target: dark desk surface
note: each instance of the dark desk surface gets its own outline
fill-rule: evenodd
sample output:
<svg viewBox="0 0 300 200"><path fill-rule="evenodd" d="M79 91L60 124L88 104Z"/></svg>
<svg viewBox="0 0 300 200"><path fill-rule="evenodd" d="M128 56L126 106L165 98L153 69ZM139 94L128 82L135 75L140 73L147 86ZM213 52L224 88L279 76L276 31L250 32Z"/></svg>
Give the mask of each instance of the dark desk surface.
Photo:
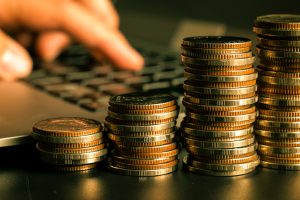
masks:
<svg viewBox="0 0 300 200"><path fill-rule="evenodd" d="M184 171L181 164L178 170L174 173L162 176L144 178L125 176L113 174L103 169L99 168L80 173L64 173L47 171L41 167L31 146L27 145L22 147L6 148L0 149L0 200L14 200L25 199L32 200L41 199L45 200L56 199L61 200L65 199L69 200L110 199L108 200L121 199L141 199L145 200L152 199L169 199L173 200L180 199L228 199L232 200L237 199L273 199L290 199L300 200L300 172L286 171L279 171L258 167L256 171L248 175L233 177L216 177L193 174Z"/></svg>

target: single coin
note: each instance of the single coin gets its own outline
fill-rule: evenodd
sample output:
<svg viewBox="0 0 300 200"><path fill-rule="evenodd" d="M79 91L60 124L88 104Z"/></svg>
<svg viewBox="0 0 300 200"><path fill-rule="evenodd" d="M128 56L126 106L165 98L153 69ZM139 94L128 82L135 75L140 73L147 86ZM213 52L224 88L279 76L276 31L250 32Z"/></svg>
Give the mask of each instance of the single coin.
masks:
<svg viewBox="0 0 300 200"><path fill-rule="evenodd" d="M196 87L200 85L203 88L216 88L221 89L234 88L247 87L252 86L256 84L256 80L245 81L243 82L207 82L199 81L194 79L190 79L185 81L186 84L189 85Z"/></svg>
<svg viewBox="0 0 300 200"><path fill-rule="evenodd" d="M202 162L200 162L196 160L194 160L189 157L185 157L186 160L187 158L187 164L196 168L207 170L218 171L238 171L242 170L251 169L257 167L260 163L260 159L258 155L257 158L257 159L253 161L243 163L235 164L213 164Z"/></svg>
<svg viewBox="0 0 300 200"><path fill-rule="evenodd" d="M45 151L56 153L73 153L77 154L82 153L86 153L100 150L105 148L106 147L106 143L104 143L97 145L89 147L79 148L59 148L51 146L51 143L39 143L39 142L35 145L37 145L39 149L41 149Z"/></svg>
<svg viewBox="0 0 300 200"><path fill-rule="evenodd" d="M178 148L168 151L157 153L131 153L119 152L115 152L115 155L128 158L143 159L152 159L168 157L177 156L179 154L180 150L181 149Z"/></svg>
<svg viewBox="0 0 300 200"><path fill-rule="evenodd" d="M192 37L183 38L182 45L189 47L205 48L210 49L236 49L240 48L251 47L252 43L250 39L246 38L239 37L223 36L196 36Z"/></svg>
<svg viewBox="0 0 300 200"><path fill-rule="evenodd" d="M59 153L47 151L43 150L37 146L36 146L42 158L43 157L46 159L57 159L74 160L91 159L91 158L100 157L107 154L107 152L108 152L106 148L99 150L91 152L81 153Z"/></svg>
<svg viewBox="0 0 300 200"><path fill-rule="evenodd" d="M267 70L263 69L265 67L261 65L259 66L257 66L257 70L261 76L262 75L269 76L279 78L283 78L287 79L291 78L293 79L300 78L300 73L290 72L280 72L271 70ZM272 81L273 83L273 80Z"/></svg>
<svg viewBox="0 0 300 200"><path fill-rule="evenodd" d="M238 127L244 125L250 125L255 122L255 118L248 120L242 121L226 122L217 122L213 121L215 122L207 121L202 121L195 119L191 118L187 116L185 120L191 123L201 125L216 126L229 127L236 126Z"/></svg>
<svg viewBox="0 0 300 200"><path fill-rule="evenodd" d="M162 163L153 165L138 165L125 163L119 162L115 160L113 160L113 164L114 166L126 169L133 170L155 170L168 168L174 166L178 164L178 160L177 159L166 163Z"/></svg>
<svg viewBox="0 0 300 200"><path fill-rule="evenodd" d="M185 91L184 93L184 97L186 97L186 99L190 99L188 101L192 103L196 103L201 101L198 99L208 99L225 100L231 100L242 99L249 98L255 96L256 96L256 94L255 92L246 94L244 95L213 95L201 94L197 94L193 92L189 91Z"/></svg>
<svg viewBox="0 0 300 200"><path fill-rule="evenodd" d="M192 159L197 161L206 163L211 164L239 164L243 163L256 161L259 157L256 152L253 152L252 154L244 156L244 157L231 158L217 159L209 156L207 157L200 156L196 156L189 154L188 157Z"/></svg>
<svg viewBox="0 0 300 200"><path fill-rule="evenodd" d="M262 96L260 96L258 100L261 104L264 104L276 106L295 106L299 107L300 105L300 98L299 96L299 100L286 99L280 99L270 98Z"/></svg>
<svg viewBox="0 0 300 200"><path fill-rule="evenodd" d="M266 127L279 128L295 128L299 129L300 127L300 122L294 122L290 123L292 122L277 121L265 120L261 119L257 119L256 124L262 126Z"/></svg>
<svg viewBox="0 0 300 200"><path fill-rule="evenodd" d="M198 112L202 111L213 112L231 111L237 110L241 110L249 108L251 105L233 106L215 106L211 105L211 106L206 105L202 105L194 103L191 103L185 100L185 97L182 102L182 103L186 108L188 110L192 110Z"/></svg>
<svg viewBox="0 0 300 200"><path fill-rule="evenodd" d="M184 55L190 55L190 53L197 52L199 54L226 54L239 53L243 53L251 51L251 47L249 46L247 47L226 49L222 48L199 48L191 47L183 45L181 45L181 53Z"/></svg>
<svg viewBox="0 0 300 200"><path fill-rule="evenodd" d="M175 138L160 141L148 142L136 142L120 141L113 141L113 143L117 144L115 145L120 145L134 147L150 147L164 145L176 142L176 138L177 140L176 136Z"/></svg>
<svg viewBox="0 0 300 200"><path fill-rule="evenodd" d="M151 142L155 142L167 140L174 138L176 137L175 133L166 134L162 135L158 135L146 137L136 137L120 136L109 133L108 136L109 139L113 141L117 141L132 142L139 142L144 143Z"/></svg>
<svg viewBox="0 0 300 200"><path fill-rule="evenodd" d="M99 139L92 141L88 143L51 143L39 142L40 145L42 145L47 148L51 148L66 149L75 149L86 148L104 144L106 144L106 140L102 138L100 139Z"/></svg>
<svg viewBox="0 0 300 200"><path fill-rule="evenodd" d="M253 73L255 73L255 69L252 64L239 66L217 66L199 65L195 65L187 63L184 63L184 71L190 73L199 75L216 76L238 76L245 75Z"/></svg>
<svg viewBox="0 0 300 200"><path fill-rule="evenodd" d="M255 134L258 135L262 136L276 139L293 138L299 138L300 140L300 130L299 128L299 132L292 132L286 131L280 132L265 130L255 129Z"/></svg>
<svg viewBox="0 0 300 200"><path fill-rule="evenodd" d="M259 116L260 119L267 120L276 121L289 122L293 123L294 122L298 122L300 121L300 117L283 117L273 116L261 114Z"/></svg>
<svg viewBox="0 0 300 200"><path fill-rule="evenodd" d="M98 166L97 165L96 163L95 163L91 163L93 164L89 164L73 166L72 165L68 166L55 165L47 166L49 168L56 171L73 172L83 171L92 169Z"/></svg>
<svg viewBox="0 0 300 200"><path fill-rule="evenodd" d="M48 136L33 132L31 135L32 137L38 141L42 142L51 143L67 144L72 143L78 143L78 144L94 142L96 140L98 140L102 138L104 133L100 132L87 135L79 136L64 136L66 137L58 136Z"/></svg>
<svg viewBox="0 0 300 200"><path fill-rule="evenodd" d="M234 148L247 146L254 143L255 141L254 135L253 134L249 134L249 137L245 139L234 141L208 141L202 138L194 139L193 139L186 137L184 139L185 144L191 146L195 146L203 148L217 148L215 149L222 148L226 149L229 148Z"/></svg>
<svg viewBox="0 0 300 200"><path fill-rule="evenodd" d="M152 125L144 126L137 126L118 124L114 124L107 121L103 122L108 129L109 130L115 130L125 132L146 132L157 131L172 128L177 124L175 123L177 122L173 121L166 123Z"/></svg>
<svg viewBox="0 0 300 200"><path fill-rule="evenodd" d="M221 116L235 116L248 114L252 113L256 111L256 109L255 105L252 105L244 109L233 110L217 111L198 110L194 110L187 108L186 109L186 113L194 113L204 115ZM190 96L186 96L189 102L197 104L199 98L195 98Z"/></svg>
<svg viewBox="0 0 300 200"><path fill-rule="evenodd" d="M253 126L251 126L244 129L229 131L210 131L198 129L195 129L187 127L181 127L182 132L189 135L197 137L206 138L217 138L215 137L221 138L225 137L225 138L229 137L233 137L244 136L252 133L253 131Z"/></svg>
<svg viewBox="0 0 300 200"><path fill-rule="evenodd" d="M119 107L115 107L111 106L108 107L108 110L115 113L125 114L132 115L151 115L163 113L167 113L178 109L178 107L177 105L173 105L173 106L166 107L164 108L149 110L133 110L123 109Z"/></svg>
<svg viewBox="0 0 300 200"><path fill-rule="evenodd" d="M189 153L197 155L210 156L222 155L223 156L229 156L245 154L256 151L257 145L258 144L254 143L253 144L246 146L242 147L225 149L219 148L220 149L212 148L203 148L195 146L190 146L192 145L186 146L186 149Z"/></svg>
<svg viewBox="0 0 300 200"><path fill-rule="evenodd" d="M261 160L260 166L274 169L285 170L300 170L300 164L286 164L278 163L267 161Z"/></svg>
<svg viewBox="0 0 300 200"><path fill-rule="evenodd" d="M108 132L110 132L115 135L125 136L134 137L145 137L157 135L169 134L176 131L177 130L175 126L174 127L166 129L156 131L140 132L132 132L128 131L126 132L115 130L111 130Z"/></svg>
<svg viewBox="0 0 300 200"><path fill-rule="evenodd" d="M252 57L252 51L245 52L241 53L229 53L231 52L223 53L224 54L216 53L218 54L207 52L209 53L205 53L202 51L195 51L182 48L181 50L181 54L185 56L197 58L204 59L214 60L215 59L230 59L247 58Z"/></svg>
<svg viewBox="0 0 300 200"><path fill-rule="evenodd" d="M283 30L277 29L263 28L254 26L253 28L253 32L259 35L269 36L274 37L293 37L298 38L300 35L300 31L298 30Z"/></svg>
<svg viewBox="0 0 300 200"><path fill-rule="evenodd" d="M257 86L255 85L250 86L246 87L228 88L212 88L196 86L190 84L189 82L185 81L183 86L184 90L189 91L190 91L201 94L220 95L241 95L255 92L257 90Z"/></svg>
<svg viewBox="0 0 300 200"><path fill-rule="evenodd" d="M170 112L156 114L152 114L146 115L148 114L140 115L133 115L116 113L108 110L108 114L111 118L128 121L156 121L173 118L173 117L177 117L179 113L179 110L175 110ZM108 118L107 121L109 121Z"/></svg>
<svg viewBox="0 0 300 200"><path fill-rule="evenodd" d="M300 41L298 40L283 39L265 38L261 36L258 36L257 39L258 43L263 46L271 47L282 48L299 48L300 46Z"/></svg>
<svg viewBox="0 0 300 200"><path fill-rule="evenodd" d="M124 157L113 155L113 161L115 161L129 164L136 165L154 165L164 163L170 162L178 159L178 156L164 157L160 158L148 159L142 159L130 158Z"/></svg>
<svg viewBox="0 0 300 200"><path fill-rule="evenodd" d="M257 136L257 141L261 144L269 146L282 147L300 147L300 139L294 138L290 139L285 138L277 139L266 137L258 135Z"/></svg>
<svg viewBox="0 0 300 200"><path fill-rule="evenodd" d="M256 47L256 51L259 57L279 58L292 59L299 59L300 57L300 52L285 51L275 50L265 49L257 45Z"/></svg>
<svg viewBox="0 0 300 200"><path fill-rule="evenodd" d="M300 158L289 158L275 157L263 155L261 156L261 160L269 162L277 163L282 164L300 164Z"/></svg>
<svg viewBox="0 0 300 200"><path fill-rule="evenodd" d="M296 107L289 107L281 106L281 107L270 105L262 104L258 102L257 104L256 104L258 108L263 109L268 109L276 111L291 112L298 112L300 111L300 107L294 106Z"/></svg>
<svg viewBox="0 0 300 200"><path fill-rule="evenodd" d="M146 126L153 125L162 124L174 121L176 121L177 117L177 115L176 115L173 117L159 120L143 121L136 121L124 120L113 118L110 116L106 117L105 120L110 123L114 124L123 125L140 126Z"/></svg>
<svg viewBox="0 0 300 200"><path fill-rule="evenodd" d="M216 82L237 82L248 81L257 79L258 75L257 72L249 74L236 76L218 76L204 75L200 73L200 74L191 73L187 71L184 71L184 76L188 79L194 79L199 81Z"/></svg>
<svg viewBox="0 0 300 200"><path fill-rule="evenodd" d="M284 147L274 146L270 146L262 144L259 144L258 147L258 152L262 153L263 155L278 154L299 154L300 152L300 147Z"/></svg>
<svg viewBox="0 0 300 200"><path fill-rule="evenodd" d="M75 117L64 117L60 118L54 118L50 119L42 120L34 124L32 130L34 130L32 131L41 135L52 136L59 137L59 136L63 137L72 136L74 137L79 136L88 135L96 133L102 131L103 127L100 122L96 121L97 120L83 118Z"/></svg>
<svg viewBox="0 0 300 200"><path fill-rule="evenodd" d="M300 66L297 66L296 62L295 64L288 65L288 64L284 66L284 64L281 65L283 66L276 64L269 64L271 65L265 64L268 62L266 61L262 61L264 60L260 59L260 65L259 67L264 70L273 71L276 73L276 72L289 73L296 73L296 76L300 71ZM279 76L280 78L280 75Z"/></svg>
<svg viewBox="0 0 300 200"><path fill-rule="evenodd" d="M260 75L259 80L263 82L265 82L269 84L287 85L294 86L300 86L300 79L298 78L284 78L268 76Z"/></svg>
<svg viewBox="0 0 300 200"><path fill-rule="evenodd" d="M177 170L177 164L173 166L167 168L152 170L132 170L118 167L113 165L112 161L108 162L108 170L109 170L115 173L124 175L133 176L157 176L167 174L173 172Z"/></svg>
<svg viewBox="0 0 300 200"><path fill-rule="evenodd" d="M235 176L247 174L255 170L255 168L243 170L225 171L220 171L206 170L198 168L188 165L186 160L183 160L184 166L187 170L191 172L205 175L220 176Z"/></svg>
<svg viewBox="0 0 300 200"><path fill-rule="evenodd" d="M143 110L150 110L163 108L167 107L172 106L177 103L176 102L176 98L174 96L167 94L155 94L147 92L141 92L137 93L133 93L121 95L114 96L110 98L109 103L110 106L115 107L119 107L124 109L124 108L129 110L131 109L136 110L134 109Z"/></svg>
<svg viewBox="0 0 300 200"><path fill-rule="evenodd" d="M249 98L241 99L224 100L222 99L211 99L199 98L195 98L190 96L186 96L184 97L184 101L187 101L196 104L200 105L215 106L239 106L250 105L255 103L258 101L258 97L256 94L255 96Z"/></svg>
<svg viewBox="0 0 300 200"><path fill-rule="evenodd" d="M238 126L232 127L234 126L225 126L227 127L221 126L213 126L210 124L195 124L191 122L184 120L182 123L182 127L186 127L199 130L214 131L231 131L243 129L251 127L251 124L246 124Z"/></svg>
<svg viewBox="0 0 300 200"><path fill-rule="evenodd" d="M267 15L259 16L255 19L254 26L272 29L279 30L287 30L291 31L300 29L300 15L292 14L271 14Z"/></svg>
<svg viewBox="0 0 300 200"><path fill-rule="evenodd" d="M299 95L300 93L300 87L298 86L289 86L273 85L262 82L262 83L259 82L258 92L261 93L271 93L275 94L290 95Z"/></svg>
<svg viewBox="0 0 300 200"><path fill-rule="evenodd" d="M76 160L70 159L62 159L46 157L42 156L40 157L42 161L48 164L55 165L64 165L62 166L71 165L76 165L74 166L81 165L85 165L94 163L99 162L105 159L106 159L107 155L103 155L101 156L92 158Z"/></svg>
<svg viewBox="0 0 300 200"><path fill-rule="evenodd" d="M192 119L193 119L206 122L237 122L246 121L254 119L258 116L258 111L256 111L254 112L249 114L233 116L223 116L205 115L193 113L190 112L186 113L186 116Z"/></svg>
<svg viewBox="0 0 300 200"><path fill-rule="evenodd" d="M204 66L202 65L217 66L241 66L253 64L255 60L255 58L254 56L249 58L228 59L218 60L210 59L212 60L206 59L202 59L189 57L182 55L181 56L181 60L183 64L187 64L186 63L190 64L199 65Z"/></svg>
<svg viewBox="0 0 300 200"><path fill-rule="evenodd" d="M169 151L174 149L177 148L177 143L175 142L173 143L158 146L146 147L136 147L121 145L115 145L115 149L119 152L132 153L158 153L166 151Z"/></svg>

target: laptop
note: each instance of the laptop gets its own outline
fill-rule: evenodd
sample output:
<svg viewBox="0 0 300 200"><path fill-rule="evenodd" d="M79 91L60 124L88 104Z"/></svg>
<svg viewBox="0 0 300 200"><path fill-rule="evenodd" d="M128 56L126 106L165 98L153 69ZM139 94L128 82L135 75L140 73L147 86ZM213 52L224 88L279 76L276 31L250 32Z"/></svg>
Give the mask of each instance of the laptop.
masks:
<svg viewBox="0 0 300 200"><path fill-rule="evenodd" d="M91 118L102 122L107 114L108 103L110 96L139 91L157 91L171 94L179 98L183 95L182 85L184 80L182 66L179 60L179 54L180 42L183 37L194 35L224 35L226 32L226 27L223 23L205 21L187 20L175 20L168 18L159 18L159 23L157 23L157 16L145 15L131 13L121 12L121 19L123 19L121 27L122 31L127 35L132 44L145 57L145 66L142 71L136 72L119 70L107 63L99 63L94 60L83 46L79 45L73 45L67 49L54 61L50 63L44 63L34 57L34 70L30 76L22 80L14 82L0 82L0 147L19 145L33 142L30 135L33 124L39 120L56 117L82 117ZM160 34L154 31L150 34L145 34L148 30L159 30Z"/></svg>

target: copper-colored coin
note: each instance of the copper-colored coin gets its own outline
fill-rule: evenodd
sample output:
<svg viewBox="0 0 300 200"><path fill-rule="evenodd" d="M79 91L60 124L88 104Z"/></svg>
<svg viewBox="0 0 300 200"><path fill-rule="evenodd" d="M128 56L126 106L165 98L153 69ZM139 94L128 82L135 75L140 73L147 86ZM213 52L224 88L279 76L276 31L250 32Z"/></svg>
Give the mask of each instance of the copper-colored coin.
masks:
<svg viewBox="0 0 300 200"><path fill-rule="evenodd" d="M300 139L296 138L289 138L275 139L258 135L257 136L257 141L261 144L267 145L269 146L286 147L300 147Z"/></svg>
<svg viewBox="0 0 300 200"><path fill-rule="evenodd" d="M73 172L89 170L97 167L97 163L91 163L93 164L80 165L76 166L60 165L55 165L47 166L51 169L58 171Z"/></svg>
<svg viewBox="0 0 300 200"><path fill-rule="evenodd" d="M261 155L261 160L266 161L277 163L286 164L300 164L300 158L289 158L279 157L275 157L263 155Z"/></svg>
<svg viewBox="0 0 300 200"><path fill-rule="evenodd" d="M113 164L118 167L133 170L154 170L168 168L174 166L178 164L178 160L177 159L170 162L157 164L153 165L140 165L130 164L119 162L115 160L113 160Z"/></svg>
<svg viewBox="0 0 300 200"><path fill-rule="evenodd" d="M43 135L59 137L60 136L64 137L69 136L75 136L73 137L92 134L102 131L103 127L98 121L91 119L82 118L76 117L63 117L61 118L55 118L43 120L38 122L33 125L33 132Z"/></svg>
<svg viewBox="0 0 300 200"><path fill-rule="evenodd" d="M183 45L181 45L181 53L188 56L190 54L188 53L197 52L203 54L226 54L239 53L243 53L251 51L251 47L234 48L229 49L219 48L203 48L205 47L199 48L191 47Z"/></svg>
<svg viewBox="0 0 300 200"><path fill-rule="evenodd" d="M116 152L116 155L119 156L131 158L142 159L152 159L168 157L177 156L179 154L180 150L178 148L168 151L157 153L132 153Z"/></svg>
<svg viewBox="0 0 300 200"><path fill-rule="evenodd" d="M256 109L254 105L245 109L239 110L221 111L212 111L194 110L186 109L187 113L189 112L194 113L205 115L218 116L233 116L249 114L255 112ZM192 101L197 102L197 99L193 98L189 98L189 101Z"/></svg>
<svg viewBox="0 0 300 200"><path fill-rule="evenodd" d="M257 71L258 69L259 74L273 77L284 78L300 78L300 73L290 72L281 72L270 70L266 70L261 68L261 66L258 66L258 67Z"/></svg>
<svg viewBox="0 0 300 200"><path fill-rule="evenodd" d="M244 75L254 73L255 71L252 64L243 65L239 66L214 66L200 65L188 63L184 63L184 70L191 73L198 74L216 76L220 75L221 76L225 76Z"/></svg>
<svg viewBox="0 0 300 200"><path fill-rule="evenodd" d="M229 122L217 122L201 121L197 120L187 117L186 116L186 121L187 121L194 124L205 126L213 126L230 127L239 127L245 125L249 125L255 122L255 118L243 121Z"/></svg>
<svg viewBox="0 0 300 200"><path fill-rule="evenodd" d="M286 30L291 31L300 29L300 15L292 14L270 14L268 15L258 16L255 21L254 24L254 26L259 27L270 29L281 30Z"/></svg>
<svg viewBox="0 0 300 200"><path fill-rule="evenodd" d="M156 153L168 151L172 150L178 147L176 142L173 143L171 143L163 145L158 146L146 147L136 147L121 145L115 145L115 149L119 152L130 153Z"/></svg>
<svg viewBox="0 0 300 200"><path fill-rule="evenodd" d="M265 83L261 83L263 84L258 83L259 87L258 88L258 92L263 93L272 93L276 94L293 95L299 95L300 93L300 86L291 86L273 85Z"/></svg>
<svg viewBox="0 0 300 200"><path fill-rule="evenodd" d="M171 128L155 131L137 132L129 132L131 131L124 132L126 131L111 130L108 132L111 132L113 134L122 136L137 137L145 137L157 135L169 134L176 131L176 127L173 127Z"/></svg>
<svg viewBox="0 0 300 200"><path fill-rule="evenodd" d="M243 95L202 95L198 93L194 93L190 91L185 91L184 97L187 97L187 99L195 99L193 100L188 100L189 102L194 103L195 103L199 102L200 99L218 99L227 100L242 99L249 98L255 96L256 94L255 92Z"/></svg>
<svg viewBox="0 0 300 200"><path fill-rule="evenodd" d="M202 157L196 156L194 156L190 154L189 157L190 157L194 160L211 164L236 164L248 162L254 161L258 159L258 156L256 152L253 153L253 154L245 156L246 157L242 157L227 159L229 158L223 159L217 159L210 157L206 157L200 156Z"/></svg>
<svg viewBox="0 0 300 200"><path fill-rule="evenodd" d="M258 108L267 109L276 111L289 112L298 112L300 111L300 107L295 106L291 107L293 106L278 106L263 104L258 102L257 104Z"/></svg>
<svg viewBox="0 0 300 200"><path fill-rule="evenodd" d="M187 145L198 146L203 145L199 143L205 143L206 142L210 143L217 142L238 142L244 140L246 140L250 138L253 138L253 134L252 133L246 134L248 135L243 135L231 137L198 137L184 132L185 139L187 140L192 139L193 141L190 140L188 143L186 140L186 143ZM198 143L200 144L198 145L196 144Z"/></svg>
<svg viewBox="0 0 300 200"><path fill-rule="evenodd" d="M119 95L111 97L110 101L109 102L110 106L117 107L124 109L133 110L135 109L140 110L150 110L159 109L172 106L177 103L176 102L176 98L174 96L166 94L156 94L144 92L139 92L141 93L133 93L121 95Z"/></svg>
<svg viewBox="0 0 300 200"><path fill-rule="evenodd" d="M252 57L252 53L251 51L240 53L231 53L229 52L221 54L221 53L216 54L214 53L208 53L210 52L205 53L200 51L195 51L182 48L181 50L182 55L189 57L195 58L208 59L212 59L210 60L217 59L230 59L243 58L247 58Z"/></svg>
<svg viewBox="0 0 300 200"><path fill-rule="evenodd" d="M165 113L173 111L177 109L178 109L178 107L177 105L173 105L173 106L166 107L164 108L149 110L142 110L134 109L130 110L126 109L121 109L123 108L110 106L109 105L108 110L109 110L116 113L126 114L133 115L149 115L154 114Z"/></svg>
<svg viewBox="0 0 300 200"><path fill-rule="evenodd" d="M177 117L173 117L165 119L160 120L144 121L126 121L117 119L110 117L106 117L106 119L105 120L110 123L115 124L129 125L136 126L146 126L158 124L163 124L171 122L176 120Z"/></svg>
<svg viewBox="0 0 300 200"><path fill-rule="evenodd" d="M50 143L40 142L38 143L46 147L57 148L76 149L83 148L85 148L90 147L102 144L107 142L102 138L86 143Z"/></svg>
<svg viewBox="0 0 300 200"><path fill-rule="evenodd" d="M207 125L196 124L189 122L188 123L185 119L182 123L182 126L184 126L195 129L211 131L223 131L238 130L247 128L251 126L250 124L247 124L239 126L234 127L232 126L225 126L227 127L221 126L213 126L206 124Z"/></svg>
<svg viewBox="0 0 300 200"><path fill-rule="evenodd" d="M118 156L116 156L114 154L113 159L115 161L125 163L133 165L154 165L164 163L170 162L174 160L178 159L178 156L165 157L153 159L140 159L130 158Z"/></svg>
<svg viewBox="0 0 300 200"><path fill-rule="evenodd" d="M256 80L245 81L237 82L208 82L193 80L187 80L185 83L189 85L196 86L202 85L201 86L201 87L216 88L232 88L243 87L252 86L256 84Z"/></svg>
<svg viewBox="0 0 300 200"><path fill-rule="evenodd" d="M177 140L174 138L170 139L164 140L161 141L151 142L135 142L119 141L115 141L113 142L117 145L129 146L136 147L150 147L164 145L175 142Z"/></svg>
<svg viewBox="0 0 300 200"><path fill-rule="evenodd" d="M296 112L291 111L279 110L271 110L263 109L259 109L259 113L265 115L277 117L300 117L300 112L294 111Z"/></svg>
<svg viewBox="0 0 300 200"><path fill-rule="evenodd" d="M221 111L226 111L241 110L249 108L252 105L235 106L215 106L201 105L193 103L191 103L187 101L183 100L182 103L188 110L205 111L211 112L212 111L216 111L214 112Z"/></svg>
<svg viewBox="0 0 300 200"><path fill-rule="evenodd" d="M222 160L229 159L227 160L234 159L242 158L247 157L252 155L257 151L253 151L246 153L245 153L234 155L206 155L193 151L195 152L189 152L189 156L190 155L194 157L201 157L214 160Z"/></svg>
<svg viewBox="0 0 300 200"><path fill-rule="evenodd" d="M100 150L106 147L106 144L104 143L97 145L89 147L79 148L60 148L54 147L49 144L41 143L37 143L38 148L39 148L45 151L56 153L64 153L68 154L69 153L73 154L84 153L92 152Z"/></svg>

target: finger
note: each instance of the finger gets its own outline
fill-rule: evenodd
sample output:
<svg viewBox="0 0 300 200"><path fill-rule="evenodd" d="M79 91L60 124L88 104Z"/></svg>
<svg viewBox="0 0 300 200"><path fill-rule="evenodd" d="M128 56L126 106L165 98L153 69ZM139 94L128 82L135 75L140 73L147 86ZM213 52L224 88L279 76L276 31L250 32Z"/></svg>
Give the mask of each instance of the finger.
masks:
<svg viewBox="0 0 300 200"><path fill-rule="evenodd" d="M0 32L0 79L4 80L9 81L24 77L28 75L31 72L32 68L32 61L28 53L22 46L12 39L9 36L2 32Z"/></svg>
<svg viewBox="0 0 300 200"><path fill-rule="evenodd" d="M111 0L79 0L79 2L80 2L97 17L105 22L109 27L114 28L118 28L119 26L119 18L117 13L113 5L112 6Z"/></svg>
<svg viewBox="0 0 300 200"><path fill-rule="evenodd" d="M99 49L103 54L106 57L114 63L117 66L121 68L126 69L138 70L142 68L144 62L143 59L137 51L131 47L125 38L118 30L107 28L105 24L89 13L88 11L77 4L70 4L65 8L61 19L65 29L77 39L81 42L85 44L92 49ZM72 20L76 18L78 20Z"/></svg>
<svg viewBox="0 0 300 200"><path fill-rule="evenodd" d="M71 40L69 36L65 33L60 31L46 31L48 32L44 32L39 35L36 41L36 49L38 54L42 59L46 61L50 61L54 59L58 56L60 52L70 44Z"/></svg>

